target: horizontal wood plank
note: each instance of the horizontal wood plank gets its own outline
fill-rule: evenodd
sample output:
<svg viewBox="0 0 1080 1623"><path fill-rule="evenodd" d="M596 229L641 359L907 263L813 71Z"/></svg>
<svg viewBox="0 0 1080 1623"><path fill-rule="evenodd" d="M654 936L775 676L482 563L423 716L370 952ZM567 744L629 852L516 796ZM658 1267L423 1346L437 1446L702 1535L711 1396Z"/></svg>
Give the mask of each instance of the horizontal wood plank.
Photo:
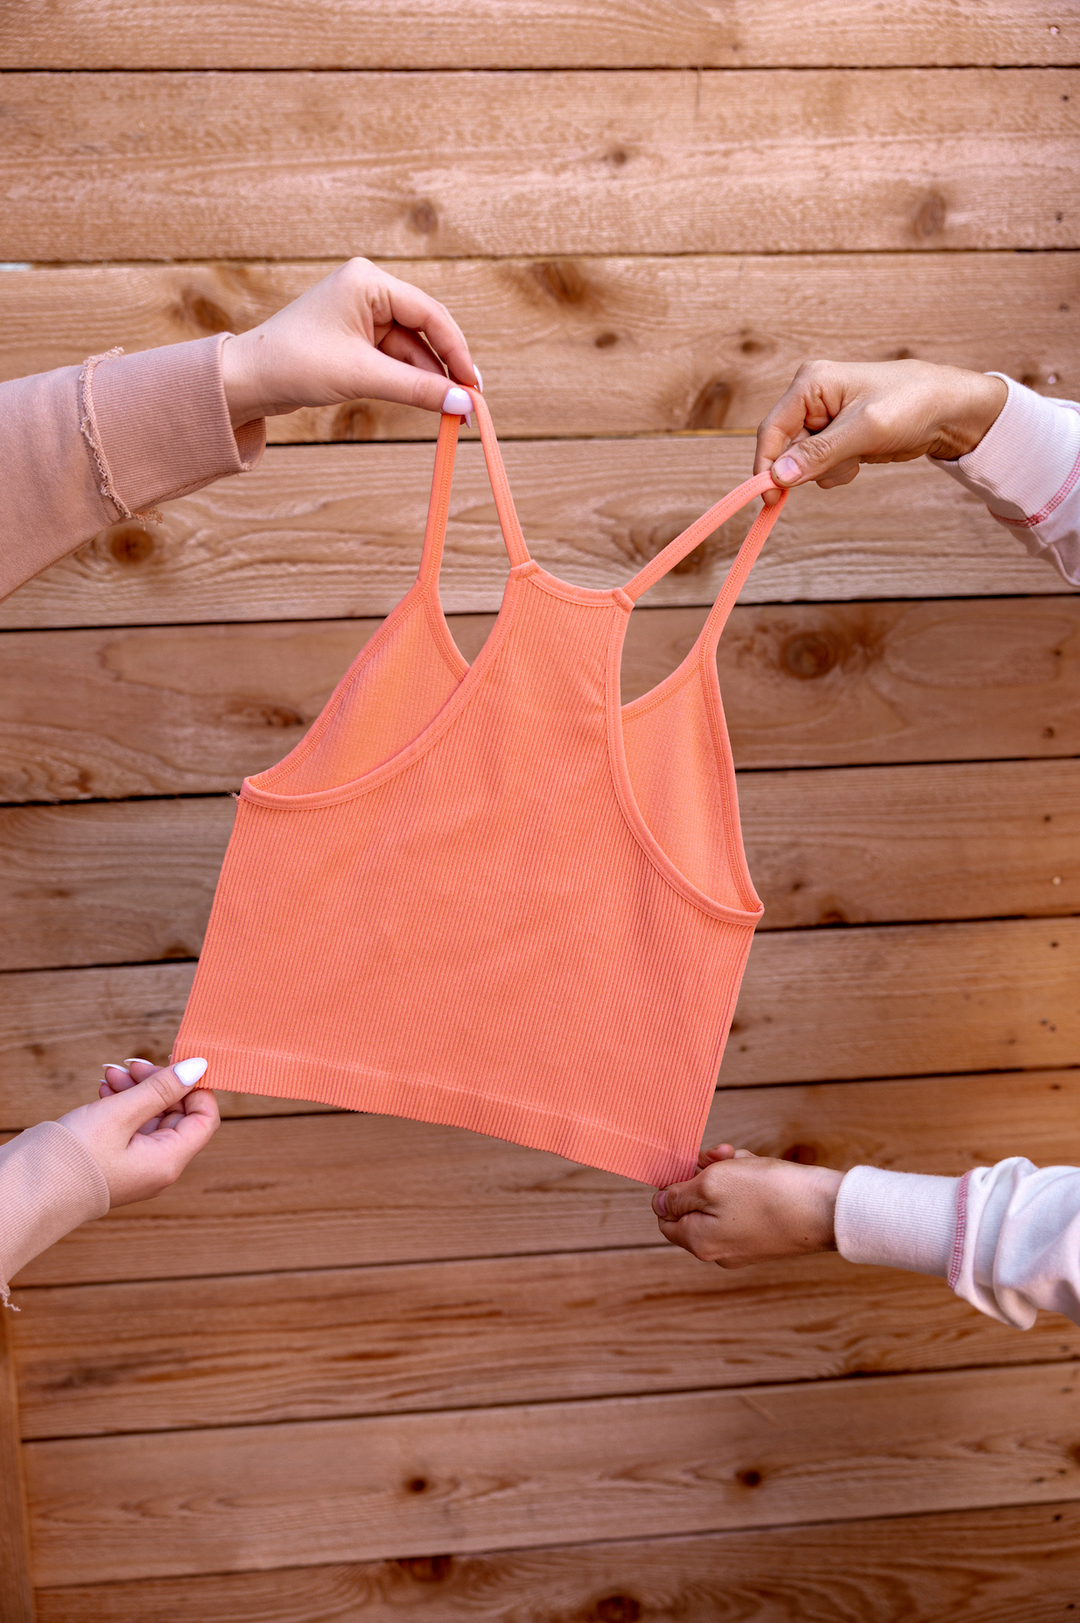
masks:
<svg viewBox="0 0 1080 1623"><path fill-rule="evenodd" d="M975 759L1053 757L1080 754L1080 598L1072 597L736 607L718 650L720 682L736 766L741 769ZM0 722L0 801L40 802L235 791L244 777L268 769L297 743L379 621L365 620L10 633L0 636L0 684L6 699ZM662 680L686 656L705 619L705 609L642 609L630 617L623 663L623 698L636 699ZM449 628L467 659L474 660L493 623L493 615L454 615Z"/></svg>
<svg viewBox="0 0 1080 1623"><path fill-rule="evenodd" d="M750 871L766 909L760 929L1018 916L1059 916L1080 913L1080 760L1052 760L740 773L740 808ZM0 971L191 958L199 954L236 806L232 797L0 808Z"/></svg>
<svg viewBox="0 0 1080 1623"><path fill-rule="evenodd" d="M708 1623L752 1617L756 1623L791 1623L791 1619L903 1619L908 1623L1000 1623L1003 1618L1023 1618L1024 1623L1057 1623L1075 1607L1080 1583L1080 1505L1057 1503L802 1526L482 1555L452 1555L38 1590L37 1623L173 1623L183 1615L208 1623L368 1623L405 1623L438 1615L439 1623L547 1623L552 1619L678 1619L680 1623Z"/></svg>
<svg viewBox="0 0 1080 1623"><path fill-rule="evenodd" d="M1075 968L1080 947L1080 919L992 921L766 933L758 938L752 950L721 1072L721 1085L731 1088L783 1082L1068 1066L1080 1063L1080 997ZM190 963L33 971L5 976L0 1011L0 1127L17 1129L82 1102L93 1085L90 1065L135 1054L166 1062L194 971ZM236 1101L240 1114L250 1114L250 1101ZM145 1277L141 1264L130 1277Z"/></svg>
<svg viewBox="0 0 1080 1623"><path fill-rule="evenodd" d="M66 0L62 30L45 0L23 0L3 33L0 67L8 69L347 68L383 69L866 66L1067 64L1076 57L1075 32L1066 13L1055 27L1014 0L987 0L970 16L936 0L924 0L876 15L849 0L831 0L807 13L793 31L788 0L730 0L722 9L685 0L658 6L624 0L458 0L450 7L433 0L324 0L303 4L296 0L205 0L196 8L170 0L145 0L134 10L122 0Z"/></svg>
<svg viewBox="0 0 1080 1623"><path fill-rule="evenodd" d="M0 608L0 629L376 617L389 612L416 578L431 476L431 448L402 446L284 448L268 455L260 470L169 504L164 525L128 522L111 527L14 593ZM795 492L740 596L743 603L1018 594L1061 595L1064 582L1052 567L1028 556L978 499L923 462L866 469L850 488L825 492L813 486ZM532 555L554 575L597 590L618 587L752 469L753 442L728 437L507 445L508 473ZM478 447L467 446L452 500L441 600L451 613L494 613L500 606L508 565ZM649 607L711 605L754 514L751 503L649 593ZM202 675L203 695L215 692L215 671ZM96 678L113 682L124 672L107 669Z"/></svg>
<svg viewBox="0 0 1080 1623"><path fill-rule="evenodd" d="M833 1519L1080 1499L1076 1438L1080 1420L1080 1380L1052 1365L817 1383L811 1398L802 1385L533 1406L25 1444L36 1582L58 1584L392 1556L424 1556L476 1549L791 1523L811 1518L827 1503ZM156 1536L178 1517L185 1539Z"/></svg>
<svg viewBox="0 0 1080 1623"><path fill-rule="evenodd" d="M471 340L501 437L755 430L803 360L819 355L869 362L906 356L981 370L1000 369L1051 395L1079 396L1080 293L1076 254L955 253L877 255L847 251L834 255L700 257L679 241L675 257L610 258L590 244L589 258L388 261L386 269L423 288L450 307ZM253 327L333 268L326 260L317 263L128 265L15 268L0 275L0 377L9 378L71 364L120 343L128 352ZM438 425L432 413L368 400L274 418L268 426L272 441L396 440L434 437ZM643 467L628 461L632 482L613 481L615 490L641 492L665 474L655 457ZM560 464L551 459L553 484L561 489ZM910 515L912 533L927 522L922 513ZM698 476L685 499L693 507L701 480Z"/></svg>
<svg viewBox="0 0 1080 1623"><path fill-rule="evenodd" d="M4 195L7 254L20 261L234 257L308 258L354 252L361 221L366 252L404 257L573 253L768 252L1077 247L1080 217L1069 205L1079 98L1074 69L953 69L592 72L397 74L351 72L8 74L0 117L0 195Z"/></svg>
<svg viewBox="0 0 1080 1623"><path fill-rule="evenodd" d="M22 1436L27 1439L263 1423L693 1389L866 1374L1080 1359L1080 1329L1058 1315L1040 1315L1033 1333L1006 1330L950 1293L941 1281L885 1269L852 1268L834 1255L726 1273L666 1247L370 1268L27 1290L15 1294L22 1312L9 1324L18 1371Z"/></svg>
<svg viewBox="0 0 1080 1623"><path fill-rule="evenodd" d="M50 1285L376 1265L444 1259L662 1245L646 1193L640 1185L542 1153L442 1127L350 1114L228 1122L175 1186L149 1204L124 1207L70 1235L22 1271L20 1285ZM1017 1153L1041 1164L1080 1163L1078 1078L1070 1071L718 1091L706 1132L706 1142L731 1141L763 1153L839 1167L872 1163L899 1170L955 1175Z"/></svg>

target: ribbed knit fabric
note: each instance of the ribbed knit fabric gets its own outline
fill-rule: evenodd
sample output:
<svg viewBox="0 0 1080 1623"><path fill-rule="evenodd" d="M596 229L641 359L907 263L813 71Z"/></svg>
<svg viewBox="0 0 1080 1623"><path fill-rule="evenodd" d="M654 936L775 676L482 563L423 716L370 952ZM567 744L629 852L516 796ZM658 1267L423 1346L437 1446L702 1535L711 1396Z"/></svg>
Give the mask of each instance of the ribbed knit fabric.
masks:
<svg viewBox="0 0 1080 1623"><path fill-rule="evenodd" d="M730 608L782 504L761 511L700 637L680 667L653 692L625 707L620 704L621 650L633 602L719 524L773 482L766 473L747 482L675 540L624 589L589 591L554 579L527 555L486 406L472 394L511 568L498 621L471 669L454 646L440 606L438 580L459 418L443 417L421 569L416 583L356 660L305 739L275 768L245 781L197 975L174 1055L207 1057L215 1086L448 1123L526 1144L660 1186L691 1176L755 924L762 911L743 858L733 769L715 669L715 645Z"/></svg>

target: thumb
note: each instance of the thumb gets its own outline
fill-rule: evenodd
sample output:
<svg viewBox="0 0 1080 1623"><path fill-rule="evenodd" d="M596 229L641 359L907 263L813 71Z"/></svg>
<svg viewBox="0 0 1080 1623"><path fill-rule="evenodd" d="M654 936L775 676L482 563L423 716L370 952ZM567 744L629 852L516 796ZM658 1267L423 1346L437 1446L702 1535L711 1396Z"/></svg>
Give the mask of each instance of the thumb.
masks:
<svg viewBox="0 0 1080 1623"><path fill-rule="evenodd" d="M853 408L841 412L827 427L794 443L772 463L770 470L775 483L785 488L821 478L844 463L857 462L861 455L869 453L871 447L860 424L860 414Z"/></svg>
<svg viewBox="0 0 1080 1623"><path fill-rule="evenodd" d="M698 1178L671 1186L658 1192L653 1198L652 1205L654 1212L658 1217L670 1222L674 1222L691 1212L702 1210L708 1205L700 1185Z"/></svg>
<svg viewBox="0 0 1080 1623"><path fill-rule="evenodd" d="M362 393L368 398L375 398L442 413L450 394L449 410L465 416L472 410L472 403L465 391L453 383L441 372L433 372L396 359L379 349L368 349L364 356L364 376Z"/></svg>
<svg viewBox="0 0 1080 1623"><path fill-rule="evenodd" d="M118 1117L133 1133L156 1116L161 1115L188 1095L207 1070L207 1061L202 1058L189 1058L169 1067L158 1070L134 1086L105 1101Z"/></svg>

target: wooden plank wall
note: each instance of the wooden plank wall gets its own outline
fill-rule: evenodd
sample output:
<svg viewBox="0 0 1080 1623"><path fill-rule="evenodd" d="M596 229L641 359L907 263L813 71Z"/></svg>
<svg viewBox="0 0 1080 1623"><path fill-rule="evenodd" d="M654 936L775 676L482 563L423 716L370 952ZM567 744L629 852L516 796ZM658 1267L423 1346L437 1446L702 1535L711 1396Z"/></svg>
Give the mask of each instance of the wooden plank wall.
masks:
<svg viewBox="0 0 1080 1623"><path fill-rule="evenodd" d="M1080 1331L1048 1314L1025 1336L976 1315L935 1281L821 1258L725 1275L660 1244L642 1188L538 1153L432 1127L228 1095L222 1132L173 1191L77 1232L23 1272L0 1371L3 1623L348 1623L901 1619L924 1623L1058 1620L1080 1596ZM251 325L351 252L380 256L452 305L474 344L533 552L553 571L592 587L619 583L750 467L753 427L804 356L921 357L1007 371L1049 395L1080 396L1076 142L1080 24L1073 6L768 0L316 0L4 0L0 113L0 376ZM1080 606L962 491L925 465L868 470L845 492L795 494L719 651L752 866L766 901L710 1130L791 1159L954 1172L1011 1153L1080 1160ZM118 524L2 605L0 741L0 1131L11 1132L88 1095L100 1058L167 1054L198 950L239 780L285 753L410 579L419 551L434 422L404 409L360 403L277 421L258 472L171 504L162 524ZM492 624L505 568L476 444L461 454L443 587L456 638L471 659ZM642 693L682 656L745 528L746 515L709 540L633 619L626 695Z"/></svg>

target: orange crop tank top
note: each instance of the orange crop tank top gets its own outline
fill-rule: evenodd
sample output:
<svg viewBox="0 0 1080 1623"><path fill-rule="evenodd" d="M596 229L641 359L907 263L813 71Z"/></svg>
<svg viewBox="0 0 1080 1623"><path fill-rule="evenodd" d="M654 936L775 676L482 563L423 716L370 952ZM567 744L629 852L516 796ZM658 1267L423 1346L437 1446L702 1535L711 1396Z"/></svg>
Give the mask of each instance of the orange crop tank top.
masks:
<svg viewBox="0 0 1080 1623"><path fill-rule="evenodd" d="M442 417L419 578L358 656L305 738L275 767L244 782L200 963L173 1057L206 1056L214 1086L451 1124L533 1146L658 1186L691 1177L751 940L762 909L746 866L714 654L721 629L783 502L758 514L692 651L656 689L627 705L620 704L621 649L634 601L746 502L773 485L768 473L748 480L686 530L621 589L587 590L554 578L528 556L484 398L471 391L511 569L496 624L471 668L452 640L437 591L460 418Z"/></svg>

